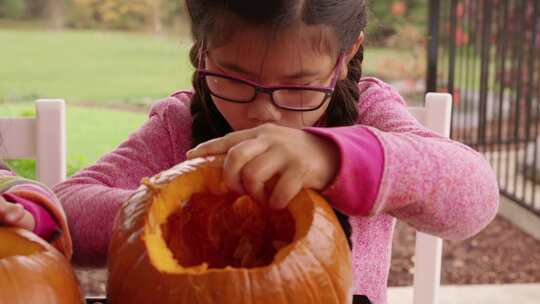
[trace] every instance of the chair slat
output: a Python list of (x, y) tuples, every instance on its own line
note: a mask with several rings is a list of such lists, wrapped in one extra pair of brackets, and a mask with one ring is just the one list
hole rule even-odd
[[(415, 262), (413, 304), (437, 304), (438, 292), (440, 286), (441, 272), (442, 248), (443, 242), (440, 238), (420, 232), (416, 232), (415, 255)], [(433, 131), (445, 137), (450, 137), (452, 96), (446, 93), (427, 93), (426, 98), (425, 107), (409, 107), (408, 109), (413, 116), (423, 125)]]
[(36, 123), (34, 118), (10, 118), (0, 117), (0, 159), (26, 159), (28, 158), (33, 159), (36, 157)]

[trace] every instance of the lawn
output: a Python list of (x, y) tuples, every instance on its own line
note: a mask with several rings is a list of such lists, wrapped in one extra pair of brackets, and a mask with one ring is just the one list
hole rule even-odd
[(2, 46), (0, 50), (0, 101), (32, 101), (40, 97), (55, 97), (65, 99), (68, 103), (77, 102), (108, 103), (113, 102), (144, 103), (165, 96), (175, 90), (189, 87), (192, 69), (187, 59), (188, 45), (184, 40), (132, 33), (84, 31), (33, 31), (10, 29), (0, 29), (0, 39)]
[[(67, 118), (67, 138), (68, 172), (70, 175), (81, 168), (96, 161), (103, 154), (113, 149), (121, 142), (126, 139), (128, 135), (145, 121), (146, 115), (142, 113), (129, 112), (99, 108), (93, 108), (74, 106), (68, 105), (66, 114)], [(33, 115), (33, 104), (29, 103), (24, 103), (20, 104), (2, 104), (0, 107), (0, 116), (29, 116)], [(33, 177), (33, 162), (27, 161), (9, 162), (19, 174), (28, 177)]]

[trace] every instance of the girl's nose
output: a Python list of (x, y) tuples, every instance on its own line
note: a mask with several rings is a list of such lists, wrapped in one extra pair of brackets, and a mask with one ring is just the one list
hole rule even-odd
[(254, 101), (248, 104), (248, 118), (258, 120), (264, 122), (273, 122), (281, 120), (281, 114), (280, 109), (273, 105), (270, 95), (263, 93), (258, 93)]

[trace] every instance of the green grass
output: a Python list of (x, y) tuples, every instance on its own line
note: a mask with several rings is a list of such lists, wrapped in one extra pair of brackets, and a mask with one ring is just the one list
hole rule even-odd
[[(94, 108), (71, 106), (67, 106), (67, 139), (68, 173), (70, 175), (81, 168), (95, 162), (100, 156), (112, 150), (121, 142), (128, 137), (129, 133), (139, 127), (146, 120), (146, 115), (142, 113), (125, 112), (100, 108)], [(2, 104), (0, 107), (0, 116), (29, 116), (33, 111), (33, 104), (29, 103), (20, 103), (16, 104)], [(33, 167), (32, 162), (26, 161), (9, 162), (18, 173), (26, 177), (33, 178)]]
[(13, 29), (0, 29), (0, 92), (0, 100), (9, 101), (32, 101), (40, 97), (62, 98), (69, 102), (120, 102), (143, 103), (165, 96), (175, 90), (189, 87), (192, 69), (188, 61), (188, 45), (179, 40), (134, 33), (83, 31), (32, 31)]

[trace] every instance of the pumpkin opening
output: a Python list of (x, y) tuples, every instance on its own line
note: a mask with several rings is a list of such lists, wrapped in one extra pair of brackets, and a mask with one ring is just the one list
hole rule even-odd
[(183, 267), (191, 267), (207, 263), (208, 268), (224, 268), (228, 266), (238, 268), (249, 268), (265, 266), (271, 264), (276, 253), (282, 248), (292, 242), (295, 234), (295, 223), (289, 209), (277, 210), (270, 209), (267, 204), (257, 203), (248, 196), (239, 196), (229, 193), (217, 195), (205, 192), (193, 194), (189, 201), (172, 213), (162, 225), (163, 237), (175, 260)]
[(7, 229), (0, 229), (0, 259), (2, 259), (14, 256), (27, 256), (43, 251), (43, 247), (39, 244), (31, 241)]

